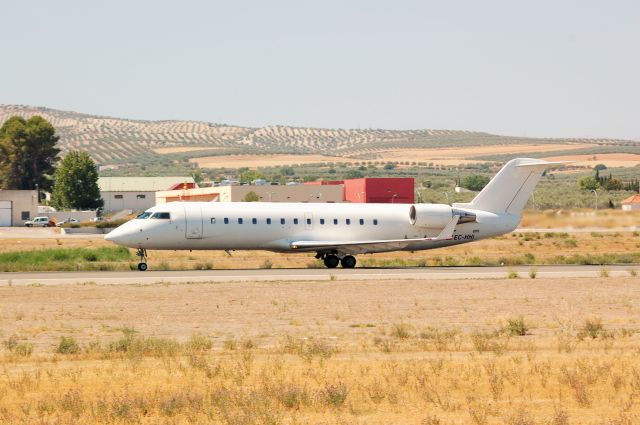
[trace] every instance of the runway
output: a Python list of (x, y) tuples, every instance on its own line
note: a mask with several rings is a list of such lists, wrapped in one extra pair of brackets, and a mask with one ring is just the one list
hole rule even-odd
[(463, 279), (494, 279), (507, 278), (511, 272), (516, 272), (519, 278), (530, 279), (529, 272), (535, 270), (537, 279), (560, 278), (593, 277), (607, 276), (617, 278), (630, 277), (633, 269), (640, 274), (640, 265), (591, 266), (575, 265), (544, 265), (542, 266), (482, 267), (366, 268), (344, 269), (270, 269), (228, 270), (148, 271), (144, 272), (134, 271), (103, 271), (0, 273), (0, 286), (51, 285), (77, 285), (90, 284), (113, 285), (159, 284), (215, 282), (301, 281), (370, 280), (440, 280)]

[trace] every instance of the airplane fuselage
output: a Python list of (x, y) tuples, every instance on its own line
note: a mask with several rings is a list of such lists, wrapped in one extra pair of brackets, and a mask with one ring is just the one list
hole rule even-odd
[[(426, 227), (410, 221), (410, 204), (340, 204), (318, 203), (261, 203), (175, 202), (154, 207), (148, 210), (149, 218), (132, 220), (114, 231), (108, 239), (126, 246), (146, 249), (233, 250), (268, 250), (281, 252), (294, 251), (317, 251), (317, 249), (295, 248), (292, 243), (300, 240), (323, 241), (352, 241), (414, 239), (428, 238), (437, 235), (443, 227)], [(469, 242), (506, 233), (512, 231), (521, 217), (470, 210), (477, 216), (475, 221), (456, 225), (451, 239), (435, 241), (429, 240), (413, 242), (401, 249), (410, 251), (437, 248)], [(430, 205), (434, 208), (451, 209), (448, 205)], [(154, 218), (153, 213), (169, 213), (161, 216), (166, 218)], [(374, 249), (370, 252), (383, 252), (397, 249)], [(443, 218), (451, 219), (451, 213)]]

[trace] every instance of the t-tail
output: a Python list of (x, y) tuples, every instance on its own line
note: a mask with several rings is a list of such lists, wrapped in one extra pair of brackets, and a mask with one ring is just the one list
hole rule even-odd
[(546, 169), (565, 164), (564, 162), (550, 162), (539, 159), (523, 158), (517, 158), (506, 163), (503, 167), (470, 203), (457, 204), (453, 206), (485, 211), (497, 214), (507, 214), (519, 217), (525, 205)]

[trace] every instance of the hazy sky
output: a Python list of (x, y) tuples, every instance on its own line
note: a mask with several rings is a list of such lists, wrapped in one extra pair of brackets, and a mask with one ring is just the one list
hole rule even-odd
[(640, 1), (618, 1), (514, 1), (331, 1), (150, 1), (5, 1), (0, 9), (0, 103), (34, 105), (128, 118), (155, 119), (192, 119), (251, 126), (277, 124), (324, 127), (424, 128), (477, 130), (517, 136), (612, 137), (640, 139)]

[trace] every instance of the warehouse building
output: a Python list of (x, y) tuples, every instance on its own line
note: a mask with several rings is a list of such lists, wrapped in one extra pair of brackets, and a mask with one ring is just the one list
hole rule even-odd
[(343, 185), (321, 186), (297, 185), (276, 186), (268, 185), (243, 185), (239, 186), (223, 186), (203, 188), (169, 190), (156, 192), (156, 205), (178, 201), (223, 202), (240, 202), (248, 200), (254, 200), (268, 202), (343, 202)]
[(198, 187), (192, 177), (179, 176), (177, 177), (100, 177), (98, 181), (101, 197), (104, 202), (104, 212), (109, 213), (125, 210), (143, 211), (155, 205), (156, 203), (156, 192), (163, 191), (180, 187), (193, 188)]
[(23, 226), (26, 221), (35, 218), (38, 210), (37, 193), (35, 190), (0, 190), (0, 227)]

